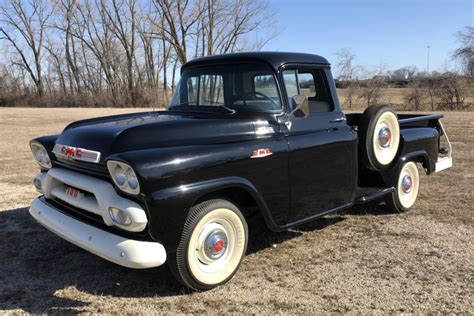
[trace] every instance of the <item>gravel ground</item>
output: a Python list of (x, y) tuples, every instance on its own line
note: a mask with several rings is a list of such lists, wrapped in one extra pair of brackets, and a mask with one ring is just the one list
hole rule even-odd
[(68, 122), (82, 118), (138, 110), (134, 109), (18, 109), (0, 108), (0, 310), (4, 312), (50, 313), (63, 312), (146, 313), (159, 312), (182, 313), (207, 313), (232, 312), (273, 314), (278, 313), (398, 313), (411, 312), (472, 313), (474, 309), (473, 193), (474, 189), (474, 113), (447, 113), (444, 122), (454, 146), (455, 167), (447, 171), (430, 177), (423, 175), (419, 198), (413, 210), (402, 214), (388, 213), (381, 204), (359, 206), (283, 233), (269, 232), (258, 217), (250, 219), (250, 234), (249, 249), (240, 269), (231, 282), (214, 290), (203, 293), (187, 293), (175, 281), (166, 267), (137, 271), (116, 266), (66, 242), (44, 229), (29, 216), (27, 207), (35, 195), (31, 181), (37, 169), (29, 150), (28, 140), (36, 136), (59, 132)]

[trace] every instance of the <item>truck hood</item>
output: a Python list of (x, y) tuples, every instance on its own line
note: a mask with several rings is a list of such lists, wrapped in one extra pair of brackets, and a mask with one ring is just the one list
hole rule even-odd
[(255, 118), (238, 117), (234, 115), (211, 114), (207, 113), (201, 114), (193, 114), (162, 111), (164, 112), (139, 113), (97, 118), (75, 122), (66, 127), (56, 140), (56, 144), (100, 152), (100, 164), (102, 164), (109, 155), (135, 150), (164, 147), (205, 144), (212, 144), (246, 139), (255, 137)]

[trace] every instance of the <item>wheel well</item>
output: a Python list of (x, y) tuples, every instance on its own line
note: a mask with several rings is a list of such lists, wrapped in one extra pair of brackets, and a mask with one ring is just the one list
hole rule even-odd
[(430, 167), (429, 162), (426, 156), (424, 155), (418, 155), (416, 156), (408, 158), (407, 161), (412, 161), (418, 163), (420, 163), (423, 167), (425, 171), (426, 175), (430, 173)]
[(241, 210), (242, 214), (246, 217), (254, 214), (260, 211), (260, 209), (257, 202), (251, 194), (246, 190), (242, 188), (238, 187), (231, 187), (229, 188), (221, 189), (204, 194), (195, 201), (194, 205), (198, 204), (207, 200), (215, 198), (220, 198), (228, 200), (233, 203)]

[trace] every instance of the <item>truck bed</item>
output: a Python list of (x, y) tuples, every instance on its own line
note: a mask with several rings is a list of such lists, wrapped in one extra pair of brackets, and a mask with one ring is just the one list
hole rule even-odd
[[(439, 120), (445, 116), (442, 114), (416, 114), (408, 113), (410, 114), (403, 113), (398, 115), (399, 123), (401, 128), (414, 127), (433, 127), (435, 128), (439, 126)], [(357, 127), (359, 123), (362, 113), (347, 113), (346, 116), (348, 124), (351, 126)]]

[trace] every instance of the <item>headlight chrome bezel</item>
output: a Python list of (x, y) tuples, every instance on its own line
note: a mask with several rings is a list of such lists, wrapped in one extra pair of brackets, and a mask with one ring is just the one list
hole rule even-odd
[(131, 166), (126, 163), (120, 161), (114, 160), (108, 160), (107, 163), (107, 167), (110, 175), (115, 185), (122, 191), (129, 194), (136, 195), (140, 194), (140, 187), (137, 175)]
[(43, 145), (38, 142), (31, 142), (30, 144), (30, 148), (34, 158), (40, 167), (47, 170), (52, 168), (52, 162), (50, 157), (46, 149)]

